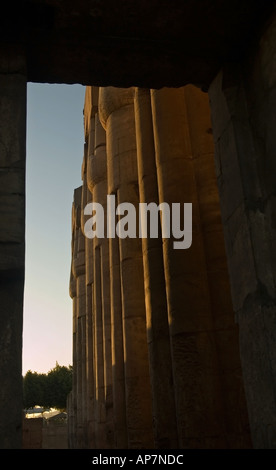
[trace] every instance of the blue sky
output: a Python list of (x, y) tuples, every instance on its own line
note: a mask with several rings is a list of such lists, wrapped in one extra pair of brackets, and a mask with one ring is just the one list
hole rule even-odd
[(72, 365), (72, 304), (69, 295), (69, 283), (71, 256), (71, 211), (74, 189), (82, 184), (81, 177), (81, 167), (83, 156), (84, 133), (83, 126), (83, 111), (85, 87), (78, 85), (54, 85), (29, 83), (27, 91), (27, 136), (26, 209), (26, 259), (23, 338), (23, 375), (29, 370), (40, 372), (47, 372), (55, 366), (56, 360), (61, 365)]

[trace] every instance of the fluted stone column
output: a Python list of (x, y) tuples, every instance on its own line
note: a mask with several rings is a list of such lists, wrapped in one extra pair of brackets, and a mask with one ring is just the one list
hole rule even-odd
[(1, 387), (0, 398), (1, 408), (0, 431), (0, 448), (20, 448), (22, 440), (22, 409), (23, 405), (22, 384), (22, 336), (23, 314), (24, 269), (25, 255), (25, 171), (26, 149), (26, 76), (25, 57), (23, 52), (17, 51), (15, 46), (10, 52), (6, 46), (5, 51), (1, 48), (0, 75), (0, 180), (1, 184), (0, 205), (1, 219), (0, 232), (0, 300), (1, 304), (0, 321), (0, 375)]
[[(155, 444), (155, 448), (178, 448), (178, 442), (173, 384), (171, 355), (168, 320), (166, 290), (162, 246), (162, 237), (159, 223), (159, 238), (150, 238), (148, 229), (148, 237), (142, 239), (144, 271), (144, 281), (147, 323), (147, 327), (153, 406), (153, 417)], [(155, 203), (159, 205), (158, 187), (156, 169), (150, 90), (135, 88), (135, 111), (137, 154), (139, 189), (141, 203)]]
[[(86, 318), (86, 375), (87, 411), (87, 448), (95, 448), (95, 431), (94, 408), (94, 378), (93, 355), (93, 347), (94, 343), (93, 338), (93, 321), (92, 316), (93, 294), (93, 285), (89, 283), (86, 286), (86, 309), (87, 313)], [(90, 267), (90, 263), (85, 265)]]
[[(128, 443), (129, 448), (145, 448), (153, 446), (151, 399), (147, 342), (142, 253), (141, 242), (139, 238), (119, 238), (122, 304), (125, 374), (126, 412)], [(135, 206), (138, 214), (139, 193), (138, 188), (137, 161), (135, 127), (133, 97), (134, 89), (118, 89), (110, 87), (100, 88), (99, 105), (100, 118), (107, 135), (107, 154), (108, 194), (113, 194), (117, 196), (117, 203), (129, 202)]]
[(235, 318), (231, 296), (230, 286), (224, 238), (214, 160), (214, 144), (208, 95), (203, 93), (197, 88), (189, 85), (185, 90), (186, 108), (189, 121), (189, 128), (191, 144), (194, 160), (194, 171), (196, 182), (206, 267), (210, 299), (210, 305), (212, 312), (218, 361), (220, 384), (223, 398), (224, 418), (224, 426), (228, 448), (246, 448), (251, 447), (251, 442), (240, 359), (239, 336), (238, 326), (235, 322)]
[(74, 419), (73, 398), (73, 391), (72, 391), (68, 394), (66, 403), (67, 419), (67, 436), (68, 448), (73, 450), (74, 446)]
[[(86, 428), (86, 412), (85, 401), (86, 397), (85, 376), (85, 368), (86, 360), (85, 362), (86, 349), (85, 345), (86, 335), (86, 300), (85, 277), (85, 272), (77, 277), (77, 319), (78, 323), (77, 338), (77, 346), (78, 356), (77, 360), (78, 374), (78, 385), (77, 389), (78, 393), (78, 398), (77, 400), (80, 420), (79, 421), (80, 437), (80, 441), (79, 448), (86, 448), (86, 440), (85, 436)], [(82, 233), (80, 237), (82, 238)]]
[[(96, 321), (96, 331), (97, 343), (100, 349), (95, 360), (97, 363), (96, 367), (98, 372), (98, 390), (99, 398), (98, 400), (101, 411), (101, 416), (98, 416), (98, 421), (101, 431), (97, 435), (102, 442), (98, 442), (98, 448), (106, 447), (111, 449), (114, 445), (113, 430), (113, 403), (112, 380), (111, 328), (110, 305), (110, 285), (109, 262), (109, 243), (107, 237), (103, 238), (94, 238), (95, 269), (94, 276), (96, 311), (95, 309)], [(101, 204), (106, 214), (107, 179), (106, 170), (106, 155), (105, 132), (101, 125), (97, 113), (95, 116), (95, 141), (94, 154), (89, 154), (88, 161), (88, 186), (92, 194), (93, 202)]]
[[(71, 412), (69, 417), (70, 435), (70, 448), (76, 448), (77, 446), (76, 438), (77, 434), (77, 369), (76, 365), (77, 363), (76, 337), (77, 329), (77, 310), (76, 287), (76, 280), (73, 274), (71, 265), (71, 270), (69, 288), (69, 293), (72, 300), (72, 310), (73, 314), (72, 335), (73, 335), (72, 342), (72, 350), (73, 372), (72, 387), (71, 398), (70, 402)], [(73, 203), (72, 212), (72, 261), (73, 263), (73, 258), (75, 239), (75, 227), (74, 220), (75, 216), (74, 211), (74, 205)]]
[[(106, 441), (108, 448), (114, 447), (113, 424), (113, 402), (112, 379), (112, 362), (111, 339), (111, 323), (110, 300), (110, 280), (109, 257), (109, 242), (106, 236), (100, 240), (101, 266), (102, 305), (103, 325), (104, 378), (106, 423)], [(91, 168), (91, 172), (95, 179), (102, 179), (102, 181), (95, 185), (93, 192), (95, 202), (99, 202), (102, 205), (105, 215), (107, 210), (107, 174), (106, 151), (106, 138), (105, 131), (100, 122), (98, 114), (95, 117), (95, 143), (94, 158), (90, 159)]]
[(77, 390), (76, 389), (77, 397), (77, 448), (83, 448), (85, 444), (84, 433), (84, 401), (83, 387), (85, 371), (85, 357), (84, 359), (85, 349), (84, 347), (86, 335), (85, 331), (86, 315), (86, 300), (85, 277), (85, 242), (81, 227), (81, 210), (82, 186), (74, 190), (75, 218), (75, 238), (72, 270), (76, 281), (76, 310), (77, 314), (76, 323), (76, 358)]
[(87, 198), (88, 194), (87, 187), (87, 160), (88, 144), (85, 142), (84, 149), (84, 154), (82, 168), (82, 179), (83, 183), (82, 187), (81, 210), (81, 230), (84, 237), (85, 277), (84, 288), (85, 286), (85, 313), (82, 320), (82, 350), (81, 354), (82, 366), (82, 402), (83, 424), (84, 447), (87, 448), (88, 444), (88, 370), (87, 366), (88, 358), (88, 346), (89, 338), (87, 329), (89, 325), (88, 317), (92, 315), (92, 299), (91, 286), (87, 286), (87, 279), (88, 275), (87, 272), (90, 267), (89, 263), (90, 259), (86, 250), (88, 243), (84, 231), (84, 210), (87, 204)]
[[(105, 391), (104, 402), (101, 406), (105, 406), (105, 418), (111, 430), (114, 423), (114, 447), (127, 448), (125, 416), (125, 409), (124, 372), (121, 307), (120, 265), (116, 257), (114, 249), (109, 250), (109, 244), (102, 240), (95, 241), (86, 239), (86, 252), (93, 251), (91, 259), (95, 257), (94, 251), (97, 246), (101, 246), (100, 257), (102, 261), (99, 275), (101, 279), (95, 279), (96, 286), (100, 286), (102, 293), (102, 314), (103, 329), (102, 333), (105, 340), (105, 345), (103, 349), (103, 362), (102, 366), (104, 371)], [(88, 134), (88, 152), (89, 184), (94, 197), (94, 202), (100, 202), (106, 208), (107, 189), (106, 184), (106, 170), (105, 131), (100, 124), (97, 113), (98, 107), (98, 92), (97, 87), (87, 87), (86, 91), (84, 113), (84, 121), (85, 133)], [(99, 368), (97, 351), (95, 351), (93, 362), (95, 363), (95, 370), (98, 370), (98, 377), (102, 376)], [(113, 446), (110, 437), (106, 433), (106, 446)], [(93, 278), (94, 274), (93, 268), (89, 267), (86, 274)], [(102, 433), (107, 431), (107, 424), (102, 424)], [(108, 241), (118, 244), (118, 240), (112, 239)], [(118, 311), (116, 299), (119, 299), (119, 309)], [(94, 187), (100, 183), (100, 190)], [(88, 190), (92, 203), (92, 193)], [(114, 320), (116, 315), (116, 327)], [(96, 408), (99, 405), (95, 401)], [(111, 405), (113, 401), (113, 411)], [(110, 348), (112, 349), (110, 357)], [(98, 435), (98, 443), (100, 439)]]
[(113, 384), (114, 410), (114, 442), (115, 448), (122, 449), (126, 449), (128, 445), (126, 418), (125, 380), (124, 359), (123, 334), (122, 321), (122, 301), (121, 288), (120, 265), (120, 261), (119, 242), (117, 237), (109, 239), (110, 269), (110, 291), (111, 313), (111, 326), (112, 348), (112, 362)]
[[(75, 209), (75, 202), (73, 197), (71, 217), (71, 227), (72, 231), (71, 244), (71, 266), (69, 286), (69, 294), (72, 300), (72, 332), (73, 336), (72, 341), (72, 361), (73, 367), (72, 390), (72, 419), (73, 421), (72, 426), (73, 430), (72, 443), (72, 448), (77, 448), (77, 382), (77, 342), (76, 338), (77, 326), (77, 317), (76, 284), (76, 280), (74, 274), (74, 259), (76, 247), (76, 229), (75, 216), (76, 218)], [(75, 197), (75, 191), (74, 194)]]
[(103, 344), (102, 308), (101, 283), (101, 270), (100, 251), (98, 247), (94, 252), (94, 291), (93, 295), (94, 299), (94, 303), (93, 307), (94, 313), (94, 340), (95, 344), (94, 355), (95, 381), (95, 442), (96, 448), (107, 448), (106, 439), (106, 419), (105, 406), (104, 373)]
[[(86, 237), (85, 238), (86, 274), (86, 330), (87, 338), (86, 343), (87, 347), (86, 362), (87, 392), (87, 430), (88, 448), (95, 448), (95, 393), (94, 360), (94, 330), (93, 325), (94, 321), (93, 316), (94, 313), (93, 308), (94, 272), (94, 264), (93, 241)], [(87, 147), (87, 160), (89, 155), (94, 153), (95, 131), (95, 116), (93, 111), (95, 106), (94, 99), (92, 104), (91, 87), (87, 87), (86, 91), (85, 104), (89, 108), (84, 110), (85, 128), (85, 132)], [(85, 177), (86, 195), (86, 204), (92, 202), (92, 195), (88, 187), (87, 180), (87, 170)]]
[[(218, 280), (221, 268), (222, 277), (226, 277), (224, 263), (220, 264), (224, 256), (220, 237), (219, 218), (219, 209), (214, 179), (210, 174), (212, 157), (209, 144), (206, 151), (206, 140), (211, 131), (211, 126), (206, 124), (206, 100), (199, 90), (189, 87), (178, 89), (169, 89), (155, 90), (151, 91), (159, 197), (159, 202), (176, 203), (193, 203), (193, 237), (192, 246), (185, 250), (174, 250), (171, 237), (163, 240), (163, 249), (174, 383), (179, 439), (180, 448), (220, 448), (231, 447), (231, 433), (233, 432), (230, 415), (234, 410), (234, 404), (229, 402), (229, 393), (226, 402), (222, 392), (222, 382), (226, 383), (224, 375), (228, 356), (226, 340), (231, 342), (236, 335), (231, 318), (231, 305), (228, 286), (220, 282), (221, 295), (216, 299), (214, 295), (214, 279)], [(230, 372), (228, 378), (238, 371), (237, 354), (231, 350), (228, 364)], [(236, 398), (242, 382), (239, 377), (233, 386)], [(237, 433), (245, 433), (239, 427)], [(214, 244), (218, 238), (218, 249)], [(239, 440), (234, 438), (236, 446)], [(237, 349), (236, 341), (233, 350)], [(206, 183), (204, 178), (206, 172)]]

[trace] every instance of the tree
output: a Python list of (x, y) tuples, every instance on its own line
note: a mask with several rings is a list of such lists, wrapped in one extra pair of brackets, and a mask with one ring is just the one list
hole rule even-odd
[(67, 397), (69, 393), (72, 389), (72, 373), (73, 371), (72, 366), (67, 367), (61, 366), (56, 362), (56, 367), (48, 373), (47, 381), (49, 397), (51, 396), (52, 403), (54, 403), (53, 407), (60, 409), (66, 409), (66, 403)]
[(65, 409), (67, 397), (72, 388), (72, 374), (73, 370), (72, 366), (67, 367), (61, 366), (56, 362), (56, 367), (52, 369), (46, 374), (38, 374), (37, 372), (33, 372), (29, 370), (23, 378), (23, 387), (24, 407), (27, 408), (33, 407), (37, 405), (41, 406), (45, 408), (51, 407), (59, 409)]
[(29, 370), (23, 379), (23, 388), (24, 406), (27, 408), (33, 407), (33, 406), (42, 404), (44, 397), (45, 374), (38, 374), (37, 372), (33, 372)]

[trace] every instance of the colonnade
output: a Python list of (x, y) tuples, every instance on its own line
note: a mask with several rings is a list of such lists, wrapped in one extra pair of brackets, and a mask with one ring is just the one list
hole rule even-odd
[[(84, 125), (85, 141), (82, 171), (83, 185), (75, 190), (72, 212), (72, 262), (70, 292), (73, 304), (73, 390), (68, 400), (69, 414), (69, 440), (71, 448), (242, 448), (250, 446), (250, 437), (240, 361), (238, 331), (234, 316), (230, 292), (214, 160), (214, 148), (208, 96), (190, 84), (183, 88), (152, 90), (135, 88), (87, 87), (84, 108)], [(173, 238), (159, 238), (119, 237), (88, 238), (85, 234), (85, 206), (91, 202), (100, 203), (104, 209), (106, 229), (107, 195), (112, 195), (116, 206), (125, 202), (132, 203), (139, 215), (139, 203), (181, 203), (192, 203), (192, 246), (187, 249), (174, 249)]]

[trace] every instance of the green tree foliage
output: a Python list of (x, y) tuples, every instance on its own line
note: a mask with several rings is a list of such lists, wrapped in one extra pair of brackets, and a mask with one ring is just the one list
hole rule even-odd
[(56, 408), (61, 410), (66, 408), (66, 400), (68, 395), (72, 388), (72, 373), (73, 371), (72, 366), (67, 367), (61, 366), (56, 362), (56, 367), (52, 369), (46, 374), (40, 374), (29, 370), (23, 378), (23, 386), (24, 408), (30, 408), (38, 405), (47, 408)]

